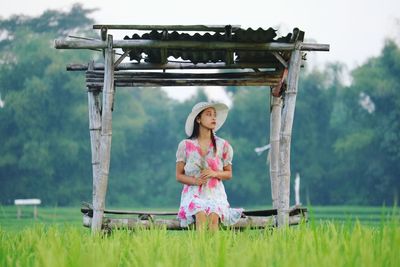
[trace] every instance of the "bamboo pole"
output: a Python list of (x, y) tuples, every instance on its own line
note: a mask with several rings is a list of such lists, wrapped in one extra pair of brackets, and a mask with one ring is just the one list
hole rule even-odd
[[(162, 49), (188, 49), (211, 50), (232, 50), (234, 51), (239, 50), (262, 51), (291, 51), (296, 49), (308, 51), (329, 51), (329, 45), (325, 44), (316, 44), (298, 43), (300, 44), (271, 42), (272, 43), (255, 43), (233, 42), (225, 42), (217, 41), (213, 42), (193, 41), (166, 41), (142, 39), (135, 39), (133, 40), (116, 40), (112, 43), (113, 48), (139, 48)], [(100, 40), (86, 40), (82, 39), (76, 40), (56, 39), (54, 44), (56, 49), (105, 49), (107, 46), (107, 42)]]
[[(282, 72), (272, 71), (267, 71), (253, 72), (255, 71), (247, 72), (241, 72), (219, 73), (175, 73), (153, 72), (143, 72), (121, 71), (116, 71), (114, 75), (115, 79), (120, 78), (134, 78), (132, 79), (141, 78), (164, 78), (168, 79), (183, 78), (189, 79), (194, 78), (201, 79), (214, 79), (245, 78), (282, 78)], [(86, 71), (86, 77), (95, 78), (104, 78), (104, 71)]]
[(112, 35), (107, 35), (107, 48), (105, 51), (105, 62), (104, 81), (102, 107), (101, 126), (100, 149), (100, 173), (96, 184), (94, 188), (95, 194), (95, 198), (93, 202), (94, 212), (93, 216), (92, 233), (96, 232), (101, 230), (104, 210), (105, 208), (105, 200), (107, 188), (110, 163), (111, 142), (112, 134), (112, 110), (114, 95), (114, 51), (112, 46), (113, 40)]
[(272, 99), (272, 103), (270, 119), (270, 142), (271, 146), (270, 151), (270, 170), (271, 190), (273, 209), (278, 209), (278, 205), (279, 203), (278, 199), (279, 193), (279, 182), (278, 178), (279, 170), (279, 142), (280, 136), (279, 138), (281, 123), (282, 100), (281, 97), (276, 97), (271, 94)]
[(287, 89), (285, 94), (284, 107), (282, 113), (282, 120), (280, 132), (279, 159), (279, 172), (278, 176), (279, 182), (279, 193), (278, 222), (278, 226), (287, 226), (289, 221), (289, 211), (290, 189), (290, 151), (292, 128), (295, 108), (297, 89), (299, 74), (301, 63), (301, 51), (298, 49), (292, 52), (289, 64)]
[[(136, 81), (123, 81), (121, 82), (117, 81), (114, 86), (121, 87), (144, 87), (177, 86), (274, 86), (280, 81), (273, 79), (260, 79), (256, 80), (158, 80)], [(88, 81), (86, 86), (101, 88), (103, 83), (100, 81), (93, 81), (95, 82)]]
[[(155, 63), (120, 63), (114, 70), (156, 70), (179, 69), (251, 69), (268, 68), (274, 70), (277, 64), (271, 62), (259, 63), (235, 63), (229, 65), (223, 62), (213, 63), (200, 63), (194, 64), (190, 62), (169, 62), (165, 64)], [(67, 71), (86, 71), (88, 68), (87, 64), (78, 64), (68, 64), (66, 68)], [(95, 63), (94, 68), (96, 70), (104, 70), (104, 63)]]
[[(88, 101), (89, 121), (89, 125), (91, 145), (92, 166), (93, 186), (92, 198), (94, 204), (97, 200), (98, 196), (97, 197), (98, 191), (96, 189), (99, 182), (100, 168), (100, 146), (101, 124), (101, 111), (100, 94), (100, 90), (93, 90), (93, 88), (88, 87)], [(94, 61), (90, 62), (88, 67), (89, 71), (94, 69)]]
[[(114, 48), (139, 48), (162, 49), (188, 49), (211, 50), (229, 49), (236, 50), (249, 50), (253, 51), (260, 50), (282, 51), (295, 49), (295, 45), (290, 43), (253, 43), (231, 42), (216, 41), (214, 42), (192, 41), (165, 41), (145, 39), (129, 39), (125, 40), (116, 40), (112, 43)], [(55, 48), (60, 49), (102, 49), (106, 48), (106, 42), (101, 40), (71, 39), (73, 40), (61, 39), (57, 39), (55, 42)]]
[(227, 26), (231, 26), (233, 31), (240, 29), (240, 25), (109, 25), (93, 25), (93, 29), (100, 29), (104, 27), (108, 29), (117, 30), (160, 30), (181, 31), (205, 31), (224, 32)]
[[(144, 220), (132, 218), (104, 218), (103, 223), (103, 227), (110, 230), (117, 229), (145, 229), (162, 228), (164, 227), (168, 230), (188, 230), (189, 228), (180, 226), (179, 220), (175, 219), (164, 219)], [(248, 216), (240, 219), (237, 223), (231, 226), (231, 228), (238, 229), (258, 229), (271, 228), (276, 226), (276, 216), (260, 217)], [(307, 214), (297, 214), (299, 215), (290, 216), (288, 220), (289, 225), (298, 225), (302, 221), (307, 219)], [(93, 224), (93, 219), (87, 215), (83, 215), (83, 225), (86, 227), (91, 227)]]

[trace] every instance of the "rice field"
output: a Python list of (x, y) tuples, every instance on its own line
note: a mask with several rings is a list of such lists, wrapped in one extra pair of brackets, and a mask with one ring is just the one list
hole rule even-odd
[(33, 220), (29, 207), (23, 211), (23, 219), (16, 220), (16, 211), (14, 207), (0, 207), (0, 266), (172, 266), (400, 266), (400, 215), (399, 208), (370, 207), (311, 207), (311, 217), (308, 223), (284, 229), (250, 230), (238, 231), (226, 230), (215, 233), (190, 231), (168, 231), (164, 229), (157, 229), (132, 231), (120, 230), (106, 236), (91, 236), (89, 229), (81, 227), (81, 216), (78, 208), (40, 208), (38, 221)]

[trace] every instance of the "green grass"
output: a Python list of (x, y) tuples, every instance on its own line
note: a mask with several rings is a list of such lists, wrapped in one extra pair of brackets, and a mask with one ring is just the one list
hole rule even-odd
[(0, 226), (3, 230), (12, 231), (18, 231), (23, 229), (27, 227), (31, 227), (37, 225), (64, 225), (80, 227), (82, 226), (82, 217), (79, 207), (38, 207), (38, 218), (35, 220), (33, 217), (33, 206), (23, 206), (21, 219), (16, 218), (16, 206), (0, 206)]
[(117, 231), (109, 236), (91, 236), (89, 232), (77, 227), (42, 226), (38, 225), (13, 233), (0, 230), (0, 266), (158, 266), (397, 266), (400, 261), (400, 228), (398, 222), (392, 221), (384, 224), (377, 228), (366, 227), (358, 223), (351, 226), (344, 224), (325, 223), (314, 226), (310, 225), (303, 225), (286, 229), (264, 230), (236, 232), (227, 230), (216, 233), (198, 233), (194, 231), (174, 232), (163, 229), (141, 230), (133, 232), (129, 231)]
[[(283, 229), (233, 231), (225, 230), (216, 233), (188, 231), (168, 231), (164, 229), (139, 230), (135, 231), (118, 230), (107, 236), (91, 236), (89, 229), (81, 227), (81, 216), (78, 208), (39, 208), (39, 217), (36, 221), (30, 218), (29, 208), (25, 211), (23, 219), (17, 220), (15, 207), (0, 207), (0, 266), (158, 266), (329, 266), (400, 266), (400, 214), (398, 208), (360, 208), (357, 214), (357, 207), (311, 207), (312, 218), (307, 224)], [(379, 217), (371, 226), (368, 214)], [(335, 219), (334, 214), (343, 215), (340, 222)], [(332, 219), (323, 219), (323, 216), (328, 216)]]

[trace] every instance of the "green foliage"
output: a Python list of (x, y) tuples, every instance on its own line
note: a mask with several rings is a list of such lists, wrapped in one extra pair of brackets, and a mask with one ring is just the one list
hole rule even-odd
[[(339, 94), (336, 102), (341, 103), (345, 111), (340, 120), (341, 129), (337, 130), (338, 134), (333, 145), (336, 165), (333, 170), (346, 181), (347, 187), (352, 189), (344, 190), (342, 194), (337, 193), (340, 198), (347, 199), (353, 198), (354, 203), (360, 204), (385, 202), (391, 204), (399, 193), (400, 185), (398, 178), (400, 168), (397, 163), (400, 155), (399, 148), (396, 144), (400, 142), (399, 106), (400, 102), (400, 80), (398, 74), (400, 70), (400, 49), (393, 42), (388, 41), (379, 57), (370, 59), (366, 64), (353, 71), (353, 83), (343, 93)], [(374, 110), (369, 112), (359, 104), (362, 93), (368, 95), (374, 104)]]
[(233, 166), (234, 172), (232, 181), (226, 182), (225, 187), (234, 205), (264, 205), (270, 202), (270, 186), (266, 154), (259, 156), (254, 152), (254, 148), (263, 146), (269, 143), (269, 92), (267, 88), (248, 87), (250, 88), (241, 87), (234, 96), (233, 107), (224, 126), (221, 130), (219, 134), (230, 142), (234, 149), (234, 159)]
[[(39, 34), (29, 34), (25, 26), (19, 28), (14, 31), (13, 45), (2, 49), (14, 59), (9, 61), (9, 57), (3, 58), (3, 63), (0, 67), (0, 86), (5, 105), (0, 111), (0, 138), (2, 142), (0, 149), (0, 158), (1, 202), (10, 203), (16, 198), (38, 196), (48, 203), (56, 203), (63, 204), (80, 201), (67, 197), (72, 193), (83, 199), (90, 191), (90, 181), (81, 178), (90, 177), (90, 172), (84, 161), (90, 161), (87, 134), (75, 129), (82, 128), (87, 128), (87, 124), (85, 92), (79, 89), (82, 85), (82, 77), (65, 73), (65, 65), (69, 60), (78, 61), (84, 59), (89, 60), (91, 55), (86, 52), (60, 52), (52, 48), (51, 40), (58, 35), (49, 31)], [(38, 19), (31, 19), (23, 22), (27, 25)], [(70, 30), (76, 29), (76, 25), (72, 23)], [(62, 29), (67, 29), (68, 25), (64, 24)], [(75, 12), (77, 8), (73, 8), (71, 12)], [(71, 13), (65, 14), (67, 18)]]
[(69, 33), (73, 30), (81, 29), (87, 27), (91, 27), (93, 20), (87, 16), (97, 9), (84, 9), (82, 5), (77, 3), (67, 12), (65, 12), (54, 10), (48, 10), (38, 17), (30, 17), (23, 15), (16, 15), (12, 16), (8, 19), (0, 21), (0, 29), (8, 32), (11, 34), (8, 41), (12, 41), (13, 33), (23, 29), (25, 29), (31, 33), (40, 33), (38, 34), (47, 33), (62, 34)]

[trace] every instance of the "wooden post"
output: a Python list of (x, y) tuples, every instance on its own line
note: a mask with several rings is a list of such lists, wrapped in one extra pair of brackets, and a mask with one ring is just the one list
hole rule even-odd
[(35, 220), (36, 220), (38, 216), (38, 212), (37, 205), (34, 205), (33, 208), (33, 216)]
[(298, 80), (301, 62), (301, 52), (298, 43), (296, 43), (296, 49), (292, 52), (289, 64), (288, 77), (288, 81), (283, 111), (282, 112), (282, 121), (280, 134), (279, 159), (279, 172), (278, 176), (279, 182), (279, 196), (278, 219), (278, 226), (287, 226), (289, 223), (289, 212), (290, 190), (290, 149), (292, 129), (295, 107)]
[[(96, 190), (97, 185), (99, 180), (100, 170), (100, 146), (101, 124), (101, 111), (100, 94), (100, 90), (94, 90), (94, 88), (88, 87), (88, 105), (89, 121), (89, 125), (91, 145), (92, 166), (93, 186), (93, 190), (92, 194), (93, 202), (94, 204), (96, 202), (98, 190)], [(88, 70), (94, 70), (94, 63), (93, 61), (89, 63)]]
[(21, 206), (17, 206), (17, 219), (20, 219), (22, 214)]
[(278, 209), (278, 205), (279, 203), (278, 199), (279, 193), (279, 182), (278, 178), (279, 170), (279, 136), (281, 124), (282, 101), (281, 97), (276, 97), (271, 94), (272, 100), (271, 112), (270, 119), (270, 142), (271, 146), (270, 151), (270, 171), (271, 189), (273, 209)]
[(94, 194), (93, 204), (94, 210), (92, 228), (92, 233), (100, 231), (102, 226), (103, 215), (105, 207), (105, 200), (108, 181), (110, 162), (111, 143), (112, 135), (112, 108), (114, 97), (114, 51), (112, 46), (113, 40), (112, 35), (108, 35), (106, 40), (107, 44), (107, 48), (105, 50), (105, 65), (104, 78), (103, 95), (102, 106), (101, 125), (100, 148), (100, 156), (99, 154), (100, 164), (99, 173), (96, 179), (93, 190)]

